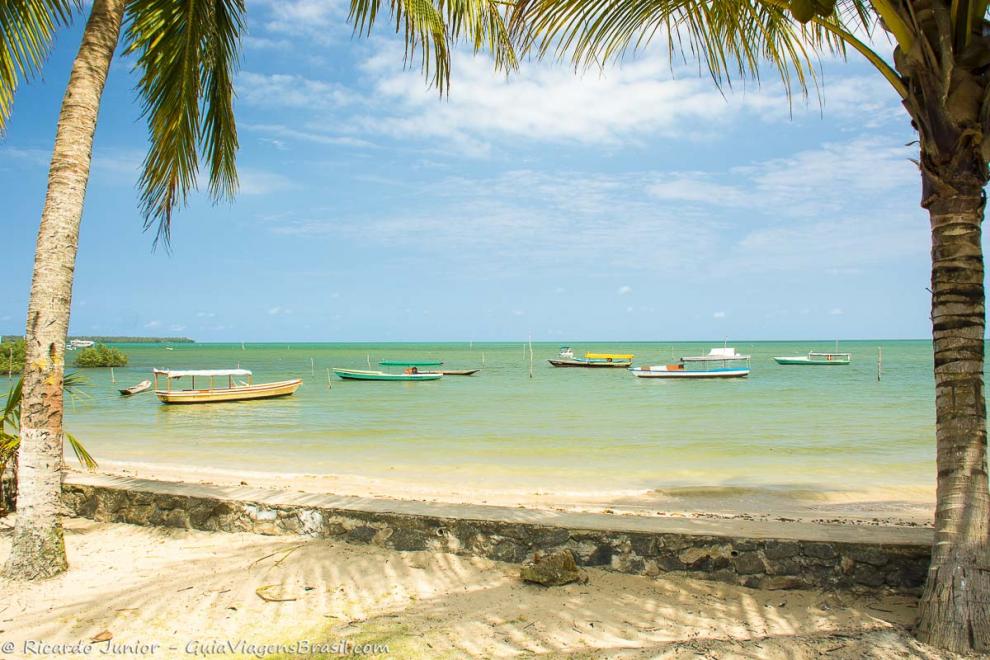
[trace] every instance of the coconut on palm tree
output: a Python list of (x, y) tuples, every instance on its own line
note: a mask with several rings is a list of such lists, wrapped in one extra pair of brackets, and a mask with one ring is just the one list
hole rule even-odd
[[(63, 443), (63, 384), (65, 351), (80, 223), (90, 169), (93, 139), (104, 86), (122, 33), (125, 52), (136, 54), (137, 89), (148, 126), (150, 143), (139, 185), (146, 228), (156, 228), (156, 241), (168, 241), (173, 213), (195, 187), (202, 157), (209, 172), (209, 189), (214, 200), (231, 199), (237, 188), (235, 157), (238, 145), (233, 103), (233, 83), (244, 24), (245, 0), (94, 0), (63, 100), (51, 161), (47, 192), (38, 235), (26, 327), (26, 361), (23, 378), (23, 412), (20, 422), (18, 515), (5, 575), (19, 579), (45, 578), (59, 573), (67, 567), (59, 510)], [(404, 3), (363, 0), (355, 3), (356, 29), (369, 33), (380, 13), (389, 15), (405, 38), (407, 58), (419, 53), (423, 68), (441, 88), (448, 81), (450, 45), (461, 37), (476, 49), (488, 48), (502, 65), (514, 66), (515, 60), (497, 0), (461, 0), (434, 6), (427, 2), (412, 3), (408, 13)], [(18, 83), (39, 71), (57, 33), (82, 5), (81, 0), (6, 0), (0, 4), (0, 132), (6, 127)]]

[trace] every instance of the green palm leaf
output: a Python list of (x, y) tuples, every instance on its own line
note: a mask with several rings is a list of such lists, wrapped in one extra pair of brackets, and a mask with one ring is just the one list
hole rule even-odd
[[(9, 390), (4, 403), (3, 416), (0, 420), (0, 474), (2, 474), (4, 466), (14, 457), (20, 444), (19, 434), (23, 383), (23, 376)], [(97, 469), (98, 465), (93, 457), (73, 434), (65, 432), (65, 437), (73, 451), (79, 463), (89, 470)], [(86, 382), (84, 378), (76, 373), (66, 373), (63, 379), (63, 387), (65, 392), (71, 396), (85, 396), (85, 392), (80, 389)]]
[(72, 433), (65, 432), (65, 437), (73, 451), (79, 463), (87, 469), (91, 471), (97, 469), (98, 465), (94, 458), (89, 453), (86, 449)]
[(512, 4), (498, 0), (383, 0), (351, 0), (350, 17), (357, 34), (369, 35), (383, 8), (387, 9), (394, 24), (396, 33), (402, 33), (405, 45), (405, 58), (407, 63), (419, 56), (420, 66), (429, 81), (443, 92), (448, 88), (450, 77), (450, 57), (452, 49), (459, 43), (468, 44), (476, 53), (486, 49), (494, 58), (497, 70), (508, 71), (518, 67), (518, 61), (508, 28), (507, 13)]
[(132, 0), (128, 3), (127, 52), (137, 52), (138, 89), (149, 128), (151, 143), (140, 182), (145, 228), (157, 226), (156, 241), (169, 242), (173, 210), (184, 204), (190, 191), (196, 188), (200, 149), (204, 152), (209, 165), (210, 190), (215, 201), (231, 197), (237, 188), (235, 161), (237, 138), (233, 109), (233, 76), (237, 65), (244, 10), (243, 0)]
[(0, 133), (4, 130), (12, 109), (15, 92), (21, 80), (30, 78), (39, 72), (51, 48), (53, 37), (57, 28), (70, 22), (74, 11), (80, 7), (81, 0), (3, 0), (0, 4)]
[(513, 34), (525, 51), (533, 51), (539, 56), (569, 57), (576, 67), (600, 66), (646, 46), (659, 36), (665, 40), (671, 61), (697, 61), (719, 87), (732, 85), (735, 79), (760, 79), (761, 69), (767, 65), (777, 73), (789, 96), (796, 90), (806, 94), (810, 85), (817, 85), (816, 70), (820, 54), (845, 55), (847, 44), (864, 53), (896, 87), (903, 85), (894, 70), (852, 34), (857, 31), (871, 33), (877, 19), (872, 5), (864, 0), (844, 0), (830, 13), (803, 24), (795, 20), (789, 9), (789, 0), (518, 0), (510, 17)]

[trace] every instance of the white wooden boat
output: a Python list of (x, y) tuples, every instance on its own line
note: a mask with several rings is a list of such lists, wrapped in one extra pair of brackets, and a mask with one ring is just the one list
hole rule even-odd
[(151, 388), (152, 384), (151, 380), (145, 380), (129, 388), (119, 389), (120, 394), (123, 396), (128, 396), (149, 390)]
[(689, 369), (683, 364), (670, 364), (633, 368), (629, 370), (636, 376), (642, 378), (691, 379), (715, 379), (742, 378), (748, 376), (750, 372), (750, 367), (720, 367), (704, 369)]
[[(302, 379), (293, 379), (268, 383), (253, 384), (251, 371), (244, 369), (212, 370), (153, 370), (155, 381), (155, 394), (165, 404), (189, 404), (227, 402), (273, 398), (291, 395), (302, 385)], [(191, 379), (191, 389), (172, 389), (172, 381), (187, 377)], [(196, 388), (196, 378), (208, 379), (208, 388)], [(166, 390), (159, 389), (159, 377), (165, 378)], [(235, 382), (233, 377), (248, 377), (248, 383)], [(218, 379), (222, 383), (226, 378), (226, 387), (216, 387)]]
[(636, 376), (642, 378), (690, 379), (718, 379), (741, 378), (748, 376), (751, 370), (751, 356), (737, 353), (733, 347), (712, 348), (707, 355), (682, 357), (678, 363), (633, 368), (629, 370)]

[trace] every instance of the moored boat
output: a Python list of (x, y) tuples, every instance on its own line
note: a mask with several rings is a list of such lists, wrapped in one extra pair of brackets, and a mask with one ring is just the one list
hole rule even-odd
[(772, 358), (779, 364), (787, 366), (790, 365), (796, 366), (800, 365), (819, 366), (842, 366), (851, 364), (851, 353), (810, 352), (806, 355), (802, 356), (785, 356)]
[[(302, 379), (293, 379), (268, 383), (253, 384), (251, 371), (244, 369), (212, 370), (163, 370), (155, 369), (155, 394), (165, 404), (189, 404), (227, 402), (273, 398), (291, 395), (302, 385)], [(188, 377), (191, 379), (191, 389), (172, 389), (172, 380)], [(197, 389), (195, 381), (197, 377), (209, 379), (209, 386), (205, 389), (201, 388)], [(215, 387), (217, 378), (227, 378), (226, 387)], [(159, 376), (166, 378), (166, 389), (160, 389), (158, 383)], [(235, 377), (248, 377), (247, 383), (233, 381)]]
[[(678, 363), (633, 368), (629, 370), (636, 376), (642, 378), (696, 379), (717, 379), (740, 378), (748, 376), (750, 372), (751, 356), (737, 353), (733, 347), (712, 348), (707, 355), (681, 357)], [(744, 365), (734, 364), (744, 361)]]
[(552, 366), (557, 367), (600, 368), (627, 368), (631, 366), (634, 355), (630, 354), (595, 353), (586, 353), (584, 358), (577, 358), (571, 348), (562, 346), (558, 358), (547, 360)]
[(448, 369), (446, 370), (440, 370), (439, 374), (440, 373), (445, 376), (471, 376), (481, 370), (479, 369), (474, 369), (452, 370)]
[(379, 366), (404, 367), (403, 371), (399, 373), (392, 373), (379, 370), (365, 370), (338, 368), (331, 369), (340, 378), (350, 380), (381, 381), (421, 381), (438, 380), (445, 374), (441, 371), (419, 371), (420, 366), (442, 366), (442, 361), (406, 361), (384, 360), (379, 362)]
[(630, 371), (636, 376), (642, 378), (694, 379), (715, 379), (740, 378), (748, 376), (751, 368), (745, 367), (719, 367), (703, 369), (691, 369), (681, 362), (677, 364), (660, 365), (631, 368)]
[(123, 396), (128, 396), (149, 390), (151, 388), (152, 384), (151, 380), (145, 380), (129, 388), (119, 389), (120, 394)]

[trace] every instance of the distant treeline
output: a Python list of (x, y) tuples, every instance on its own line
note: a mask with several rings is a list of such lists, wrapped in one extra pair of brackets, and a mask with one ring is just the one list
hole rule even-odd
[[(195, 343), (194, 340), (186, 337), (140, 337), (118, 336), (69, 336), (69, 340), (77, 339), (82, 340), (105, 344), (110, 343)], [(13, 341), (23, 339), (23, 336), (0, 336), (0, 341)]]

